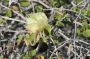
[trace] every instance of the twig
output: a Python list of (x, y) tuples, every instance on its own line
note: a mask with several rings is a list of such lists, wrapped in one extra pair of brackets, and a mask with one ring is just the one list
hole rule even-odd
[(58, 31), (61, 36), (65, 39), (66, 39), (65, 43), (61, 44), (58, 48), (54, 49), (54, 50), (50, 57), (48, 58), (51, 59), (52, 55), (53, 57), (54, 52), (55, 52), (59, 49), (65, 45), (70, 42), (71, 39), (66, 36), (62, 33), (60, 29), (58, 30), (60, 31)]
[(82, 40), (78, 40), (78, 41), (88, 45), (90, 45), (90, 43), (86, 42)]
[(19, 20), (11, 18), (5, 16), (1, 16), (0, 14), (0, 17), (8, 20), (17, 21), (23, 23), (27, 23), (25, 21), (21, 20)]
[(14, 32), (15, 34), (15, 32), (22, 33), (26, 33), (28, 31), (22, 30), (9, 30), (3, 29), (5, 30), (1, 29), (3, 30), (0, 29), (0, 31), (10, 32)]
[(61, 30), (59, 28), (59, 31), (58, 31), (61, 36), (65, 39), (67, 40), (71, 40), (71, 39), (67, 37), (67, 36), (63, 34)]
[(61, 48), (68, 43), (69, 43), (68, 39), (64, 44), (60, 45), (58, 48), (54, 49), (54, 50), (50, 56), (49, 59), (51, 59), (51, 58), (56, 51)]

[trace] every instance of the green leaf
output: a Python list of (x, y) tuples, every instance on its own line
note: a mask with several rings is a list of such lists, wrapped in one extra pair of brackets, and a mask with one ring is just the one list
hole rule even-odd
[(5, 20), (1, 18), (0, 19), (0, 26), (4, 25), (5, 22), (6, 24), (6, 20)]
[(22, 59), (30, 59), (34, 56), (36, 55), (36, 50), (29, 50), (23, 57), (22, 55)]
[(86, 14), (89, 18), (90, 16), (90, 10), (87, 10), (87, 14)]
[(6, 16), (11, 17), (12, 15), (12, 11), (9, 9), (7, 9), (6, 12)]
[(20, 4), (22, 7), (26, 7), (30, 5), (31, 4), (27, 1), (21, 1)]
[(87, 14), (87, 10), (85, 9), (84, 9), (80, 12), (82, 12), (82, 14), (86, 15)]
[(23, 38), (24, 37), (20, 34), (20, 36), (19, 34), (17, 38), (19, 39), (17, 39), (18, 45), (20, 43)]
[(36, 34), (32, 33), (33, 34), (27, 34), (26, 37), (28, 40), (33, 41), (34, 41), (35, 37)]
[(28, 56), (28, 51), (23, 57), (22, 55), (22, 59), (30, 59), (29, 54)]
[(64, 16), (58, 13), (56, 13), (54, 17), (56, 20), (59, 20)]
[(51, 35), (51, 31), (52, 29), (50, 25), (49, 24), (45, 27), (44, 31), (46, 35)]
[(37, 43), (35, 42), (37, 41), (36, 38), (36, 33), (32, 33), (30, 34), (26, 34), (27, 45), (28, 43), (32, 45)]
[(64, 23), (60, 22), (62, 21), (57, 21), (56, 24), (56, 26), (64, 26)]
[(50, 3), (52, 7), (60, 7), (61, 6), (60, 1), (61, 0), (51, 0), (51, 3)]
[(34, 56), (36, 55), (36, 50), (31, 50), (31, 55)]
[(83, 32), (83, 36), (88, 38), (89, 36), (90, 38), (90, 30), (88, 28), (87, 30)]
[(37, 5), (35, 8), (36, 12), (42, 12), (43, 10), (43, 6), (41, 5)]
[(83, 27), (84, 30), (88, 29), (89, 25), (88, 25), (87, 21), (86, 21), (82, 23)]
[(77, 29), (76, 32), (78, 36), (81, 36), (82, 32), (81, 34), (80, 29)]

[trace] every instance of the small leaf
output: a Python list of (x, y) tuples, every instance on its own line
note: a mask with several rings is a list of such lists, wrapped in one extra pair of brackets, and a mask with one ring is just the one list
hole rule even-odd
[(20, 43), (23, 38), (23, 36), (22, 35), (18, 35), (18, 40), (17, 38), (18, 45)]
[(52, 29), (50, 25), (48, 24), (45, 28), (44, 32), (48, 35), (51, 35), (51, 31)]
[(54, 17), (56, 20), (60, 20), (61, 19), (63, 15), (58, 13), (56, 13)]
[(35, 35), (37, 35), (33, 33), (31, 34), (30, 35), (30, 41), (33, 42), (34, 42), (35, 38)]
[(20, 4), (22, 7), (26, 7), (30, 5), (31, 4), (27, 1), (21, 1)]
[(87, 10), (85, 9), (84, 9), (80, 12), (82, 12), (82, 14), (86, 15), (87, 14)]
[(38, 4), (35, 8), (36, 12), (42, 12), (43, 10), (43, 6), (39, 5)]
[(36, 55), (36, 50), (31, 50), (31, 55), (34, 56)]
[(28, 55), (28, 51), (23, 57), (22, 55), (22, 59), (30, 59), (30, 56)]
[(30, 34), (26, 34), (26, 39), (27, 43), (25, 44), (29, 45), (27, 44), (31, 44), (31, 45), (36, 43), (35, 40), (36, 42), (35, 38), (36, 40), (35, 36), (36, 38), (36, 33), (32, 33)]
[(58, 26), (64, 26), (64, 23), (60, 22), (62, 21), (57, 21), (56, 24)]
[(87, 14), (86, 14), (89, 18), (90, 16), (90, 10), (87, 10)]
[(82, 33), (81, 34), (80, 29), (77, 29), (76, 32), (79, 37)]
[(51, 2), (50, 3), (52, 7), (60, 7), (61, 5), (59, 0), (51, 0)]
[(82, 23), (83, 27), (84, 30), (88, 29), (89, 26), (87, 22), (86, 21)]
[(6, 20), (5, 20), (1, 18), (0, 19), (0, 26), (4, 25), (5, 22), (6, 24)]
[(6, 12), (6, 16), (11, 17), (12, 15), (12, 11), (9, 9), (7, 9)]
[(83, 36), (88, 38), (89, 36), (90, 38), (90, 30), (88, 28), (87, 30), (83, 32)]

